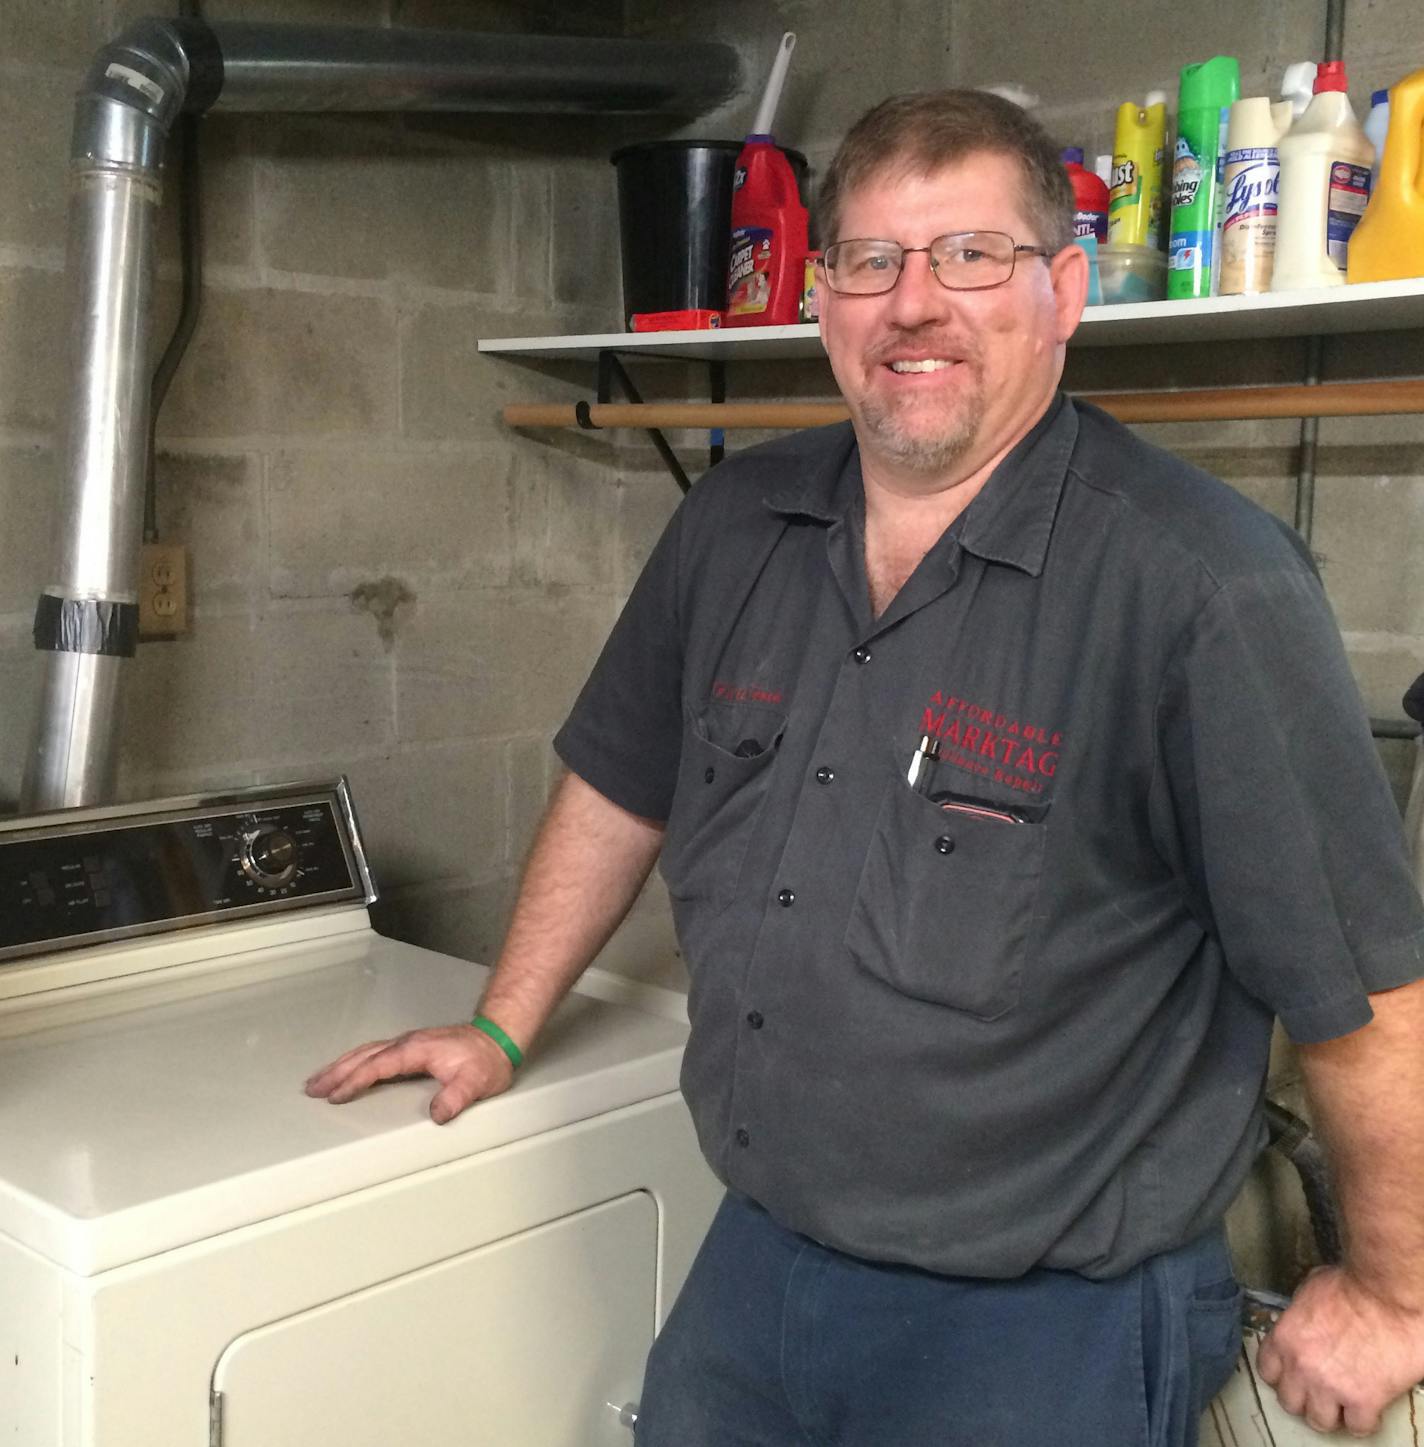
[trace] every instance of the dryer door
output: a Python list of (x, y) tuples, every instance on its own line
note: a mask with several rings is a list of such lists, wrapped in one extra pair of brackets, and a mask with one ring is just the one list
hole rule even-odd
[(223, 1447), (279, 1447), (336, 1442), (345, 1447), (484, 1447), (629, 1447), (631, 1436), (617, 1409), (638, 1397), (645, 1359), (653, 1337), (658, 1214), (651, 1196), (636, 1192), (248, 1332), (226, 1347), (213, 1374)]

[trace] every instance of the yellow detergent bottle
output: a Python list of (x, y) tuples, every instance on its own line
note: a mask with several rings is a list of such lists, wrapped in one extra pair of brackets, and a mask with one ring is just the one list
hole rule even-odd
[(1378, 186), (1350, 240), (1347, 255), (1347, 276), (1350, 283), (1399, 279), (1424, 275), (1424, 70), (1418, 70), (1390, 90), (1390, 116)]
[(1150, 92), (1141, 108), (1134, 102), (1125, 102), (1118, 108), (1110, 184), (1108, 239), (1113, 245), (1128, 244), (1158, 247), (1162, 246), (1163, 186), (1166, 145), (1166, 93)]

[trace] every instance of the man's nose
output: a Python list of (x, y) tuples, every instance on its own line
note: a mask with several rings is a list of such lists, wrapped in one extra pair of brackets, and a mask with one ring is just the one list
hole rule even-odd
[(901, 327), (911, 327), (943, 316), (952, 304), (952, 293), (936, 280), (928, 252), (915, 251), (905, 254), (900, 275), (889, 299), (889, 318)]

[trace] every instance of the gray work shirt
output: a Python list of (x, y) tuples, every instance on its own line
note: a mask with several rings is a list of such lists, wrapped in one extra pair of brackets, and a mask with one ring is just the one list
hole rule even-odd
[[(1298, 1041), (1335, 1037), (1369, 1021), (1368, 994), (1424, 975), (1424, 924), (1397, 817), (1324, 593), (1299, 538), (1220, 482), (1151, 447), (1098, 411), (1058, 398), (880, 615), (872, 618), (863, 561), (863, 492), (852, 430), (835, 426), (749, 449), (697, 484), (668, 526), (555, 746), (569, 767), (617, 805), (668, 824), (661, 860), (692, 982), (683, 1083), (705, 1154), (719, 1176), (791, 1228), (858, 1256), (962, 1275), (1011, 1278), (1038, 1264), (1106, 1277), (1191, 1238), (1221, 1217), (1263, 1141), (1260, 1104), (1274, 1013)], [(941, 758), (917, 788), (906, 777), (922, 735), (938, 738)]]

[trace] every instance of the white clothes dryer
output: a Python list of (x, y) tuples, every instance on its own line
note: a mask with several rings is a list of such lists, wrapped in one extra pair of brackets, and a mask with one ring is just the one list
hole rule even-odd
[(305, 1075), (352, 1044), (467, 1015), (485, 977), (482, 967), (379, 937), (368, 920), (373, 891), (344, 781), (12, 820), (0, 825), (0, 1439), (24, 1447), (457, 1447), (627, 1447), (647, 1350), (684, 1276), (721, 1193), (698, 1151), (676, 1083), (687, 1028), (682, 997), (591, 970), (560, 1009), (513, 1088), (439, 1128), (427, 1118), (430, 1081), (393, 1082), (342, 1108), (304, 1096)]

